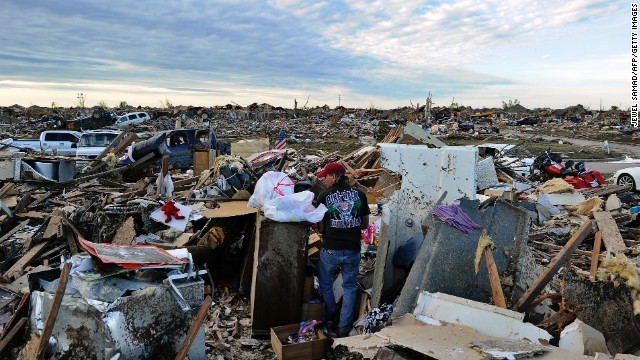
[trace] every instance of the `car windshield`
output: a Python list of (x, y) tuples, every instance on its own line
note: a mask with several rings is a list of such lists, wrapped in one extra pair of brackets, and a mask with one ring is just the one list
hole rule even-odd
[(78, 144), (78, 147), (95, 147), (106, 146), (110, 144), (117, 136), (117, 134), (108, 133), (106, 134), (84, 134), (82, 135)]

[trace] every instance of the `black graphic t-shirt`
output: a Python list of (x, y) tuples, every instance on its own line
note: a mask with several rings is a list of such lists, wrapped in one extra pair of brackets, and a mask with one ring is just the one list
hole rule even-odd
[(340, 250), (360, 250), (361, 228), (361, 217), (371, 214), (368, 205), (366, 195), (362, 190), (346, 185), (335, 185), (320, 193), (318, 197), (317, 202), (325, 205), (328, 209), (323, 219), (325, 230), (323, 237), (323, 247), (327, 249)]

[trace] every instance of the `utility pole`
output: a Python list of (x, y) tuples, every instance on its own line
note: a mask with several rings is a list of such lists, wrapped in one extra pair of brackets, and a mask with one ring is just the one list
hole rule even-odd
[(337, 106), (341, 106), (341, 96), (340, 93), (338, 99), (339, 97), (339, 105)]
[(431, 108), (432, 102), (432, 95), (430, 91), (429, 90), (425, 105), (425, 123), (429, 125), (431, 124), (430, 119)]

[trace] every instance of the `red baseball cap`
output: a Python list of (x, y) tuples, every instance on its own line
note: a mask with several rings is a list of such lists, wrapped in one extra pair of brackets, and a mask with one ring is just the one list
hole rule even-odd
[(344, 166), (341, 163), (337, 162), (331, 162), (327, 164), (326, 164), (322, 171), (319, 172), (315, 174), (317, 177), (322, 178), (330, 174), (335, 174), (344, 175), (346, 171)]

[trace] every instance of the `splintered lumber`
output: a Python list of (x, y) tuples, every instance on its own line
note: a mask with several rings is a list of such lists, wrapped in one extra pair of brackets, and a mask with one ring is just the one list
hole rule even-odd
[(592, 282), (595, 282), (596, 274), (598, 266), (600, 249), (601, 248), (602, 236), (602, 231), (597, 231), (595, 235), (594, 245), (593, 250), (592, 260), (590, 269), (590, 273), (589, 277)]
[[(0, 339), (4, 339), (15, 326), (16, 321), (21, 318), (28, 315), (28, 307), (27, 305), (29, 301), (30, 297), (30, 292), (25, 292), (22, 297), (11, 318), (7, 322), (4, 327)], [(1, 355), (2, 350), (0, 350)]]
[(0, 239), (0, 244), (7, 240), (8, 239), (17, 232), (21, 230), (25, 226), (29, 223), (30, 220), (28, 219), (23, 221), (3, 236)]
[(9, 192), (13, 189), (14, 185), (13, 183), (7, 183), (1, 188), (0, 189), (0, 199), (4, 198)]
[[(74, 182), (79, 183), (110, 174), (115, 173), (123, 172), (130, 169), (134, 168), (140, 165), (153, 158), (156, 154), (150, 153), (140, 159), (131, 164), (127, 165), (123, 167), (110, 170), (103, 172), (85, 176), (69, 181), (70, 182)], [(60, 183), (60, 186), (67, 184), (65, 183)]]
[(13, 276), (17, 277), (21, 276), (24, 269), (30, 262), (38, 256), (48, 243), (48, 240), (43, 242), (35, 245), (10, 268), (1, 276), (9, 283)]
[(491, 289), (492, 289), (492, 294), (495, 305), (502, 308), (507, 308), (506, 303), (502, 289), (499, 274), (494, 260), (492, 254), (490, 247), (485, 247), (483, 251), (487, 264)]
[(184, 342), (180, 351), (177, 355), (175, 359), (178, 360), (182, 360), (186, 357), (189, 350), (194, 341), (201, 326), (204, 321), (207, 314), (209, 308), (212, 302), (211, 296), (207, 296), (204, 301), (204, 302), (196, 316), (194, 321), (188, 332)]
[(620, 233), (615, 220), (613, 218), (610, 212), (604, 212), (594, 212), (593, 215), (599, 229), (602, 233), (602, 240), (607, 250), (613, 253), (624, 253), (626, 250), (626, 246)]
[(37, 360), (43, 359), (57, 318), (58, 313), (66, 288), (71, 267), (71, 262), (65, 262), (59, 281), (58, 286), (54, 294), (50, 308), (46, 318), (38, 346), (36, 357)]
[(592, 224), (590, 220), (586, 220), (578, 230), (564, 246), (561, 251), (556, 254), (540, 275), (518, 301), (514, 307), (516, 311), (522, 312), (526, 310), (540, 292), (549, 282), (552, 278), (568, 259), (581, 242), (592, 232)]
[(39, 197), (37, 197), (39, 198), (28, 206), (31, 208), (33, 208), (37, 206), (49, 198), (52, 194), (52, 193), (53, 192), (49, 191)]
[(25, 325), (27, 321), (27, 317), (22, 317), (17, 323), (9, 332), (0, 342), (0, 354), (1, 356), (9, 344), (13, 339)]

